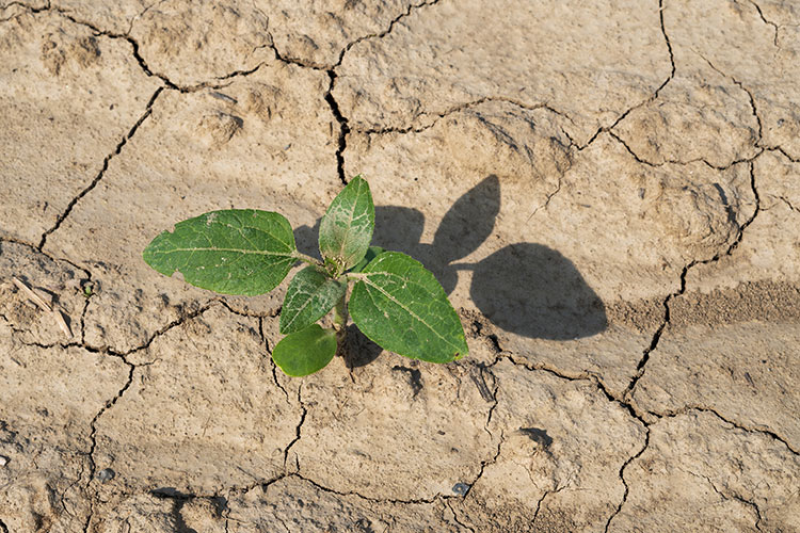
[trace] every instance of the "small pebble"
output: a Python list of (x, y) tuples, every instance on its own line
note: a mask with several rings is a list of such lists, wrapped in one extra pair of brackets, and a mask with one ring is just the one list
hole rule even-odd
[(3, 467), (7, 465), (9, 461), (9, 458), (4, 456), (0, 456), (0, 467)]
[(103, 469), (97, 474), (97, 478), (103, 483), (106, 483), (111, 480), (115, 477), (115, 472), (111, 469)]
[(457, 495), (462, 497), (466, 495), (471, 487), (464, 483), (456, 483), (452, 488), (452, 492)]

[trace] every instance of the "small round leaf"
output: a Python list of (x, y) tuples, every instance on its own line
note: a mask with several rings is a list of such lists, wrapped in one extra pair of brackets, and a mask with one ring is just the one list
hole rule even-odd
[(312, 374), (324, 368), (333, 358), (337, 350), (336, 332), (332, 329), (325, 329), (315, 324), (307, 328), (287, 336), (276, 345), (272, 354), (272, 358), (276, 365), (287, 375), (293, 377), (300, 377)]

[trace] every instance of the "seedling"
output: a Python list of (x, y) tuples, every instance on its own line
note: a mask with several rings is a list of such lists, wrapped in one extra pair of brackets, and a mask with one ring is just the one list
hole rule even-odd
[[(321, 220), (319, 234), (321, 261), (297, 251), (292, 229), (287, 219), (278, 213), (258, 210), (225, 210), (210, 212), (176, 224), (174, 231), (161, 233), (144, 250), (143, 256), (148, 265), (168, 277), (179, 271), (190, 285), (224, 294), (253, 296), (266, 293), (278, 286), (297, 262), (308, 264), (290, 282), (280, 316), (279, 331), (286, 336), (274, 348), (272, 357), (277, 366), (289, 376), (305, 376), (321, 370), (332, 360), (338, 349), (343, 349), (349, 314), (357, 327), (371, 340), (385, 349), (410, 358), (436, 363), (447, 363), (467, 355), (468, 349), (459, 317), (433, 274), (409, 256), (370, 245), (374, 229), (375, 211), (368, 183), (358, 175), (336, 197)], [(315, 323), (333, 311), (333, 328), (325, 328)]]
[(94, 288), (92, 283), (91, 282), (87, 282), (81, 285), (81, 287), (83, 296), (88, 299), (89, 298), (94, 295)]

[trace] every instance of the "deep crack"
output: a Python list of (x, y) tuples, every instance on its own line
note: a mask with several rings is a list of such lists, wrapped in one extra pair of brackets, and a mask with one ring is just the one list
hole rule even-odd
[(337, 168), (337, 174), (342, 184), (347, 185), (347, 181), (344, 168), (344, 152), (347, 146), (347, 137), (350, 132), (349, 120), (342, 114), (338, 104), (333, 95), (334, 88), (337, 77), (334, 68), (327, 71), (330, 81), (330, 86), (325, 96), (325, 100), (329, 105), (334, 117), (339, 125), (339, 130), (338, 143), (336, 152)]
[(389, 23), (387, 29), (379, 33), (362, 36), (347, 44), (339, 53), (338, 59), (334, 65), (329, 66), (318, 64), (314, 64), (295, 58), (289, 57), (279, 51), (274, 43), (274, 39), (270, 35), (271, 47), (277, 59), (283, 63), (326, 72), (330, 81), (329, 87), (324, 97), (330, 108), (339, 127), (339, 133), (337, 141), (336, 157), (337, 165), (337, 174), (342, 184), (346, 186), (348, 182), (344, 167), (344, 153), (347, 147), (347, 137), (351, 130), (348, 119), (341, 111), (340, 107), (333, 94), (337, 77), (336, 68), (341, 65), (347, 52), (355, 45), (366, 40), (375, 38), (380, 39), (391, 33), (397, 23), (402, 19), (410, 15), (414, 9), (437, 4), (440, 0), (433, 1), (409, 6), (407, 10), (399, 15)]

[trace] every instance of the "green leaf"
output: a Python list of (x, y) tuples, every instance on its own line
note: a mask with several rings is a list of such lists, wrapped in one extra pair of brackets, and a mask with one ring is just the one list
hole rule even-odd
[(334, 200), (321, 220), (319, 238), (320, 251), (327, 264), (333, 262), (336, 266), (336, 274), (341, 273), (358, 263), (365, 255), (371, 241), (374, 228), (375, 213), (373, 202), (368, 183), (359, 176), (355, 176)]
[(329, 312), (344, 295), (347, 289), (347, 285), (329, 277), (321, 272), (314, 266), (309, 266), (298, 273), (292, 280), (287, 291), (280, 318), (280, 332), (284, 334), (292, 333), (308, 327)]
[(335, 355), (337, 347), (336, 332), (332, 329), (323, 329), (320, 325), (315, 324), (309, 327), (289, 335), (280, 341), (275, 347), (272, 354), (272, 358), (276, 365), (286, 374), (293, 377), (300, 377), (315, 373), (325, 367)]
[(384, 348), (407, 357), (437, 363), (446, 363), (467, 355), (468, 350), (463, 329), (458, 315), (449, 302), (444, 290), (431, 272), (425, 269), (419, 262), (404, 254), (396, 252), (384, 252), (366, 266), (362, 272), (348, 275), (357, 280), (353, 288), (349, 309), (354, 322), (366, 336)]
[(385, 251), (382, 247), (378, 246), (370, 246), (367, 251), (363, 259), (354, 266), (351, 271), (355, 273), (361, 272), (369, 263), (379, 255)]
[(285, 217), (277, 213), (257, 210), (225, 210), (211, 212), (176, 224), (173, 232), (165, 231), (155, 238), (142, 253), (145, 262), (160, 273), (171, 277), (178, 270), (183, 276), (185, 281), (195, 286), (220, 293), (252, 296), (268, 292), (276, 287), (285, 277), (296, 260), (296, 248), (291, 226)]

